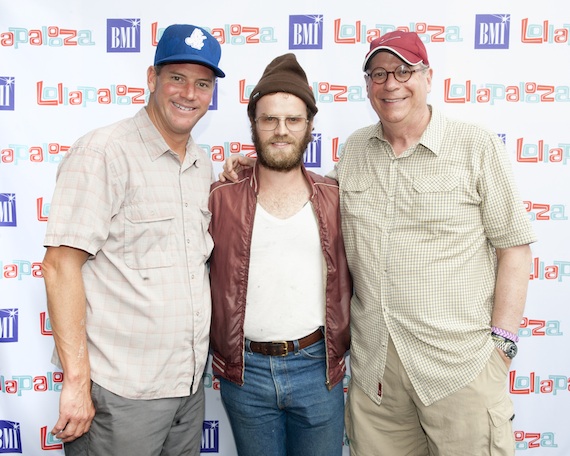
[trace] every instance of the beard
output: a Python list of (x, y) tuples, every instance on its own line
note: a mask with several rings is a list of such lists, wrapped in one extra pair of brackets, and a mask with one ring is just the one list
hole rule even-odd
[[(258, 135), (254, 124), (252, 127), (252, 139), (257, 153), (257, 157), (260, 165), (268, 169), (276, 171), (286, 172), (296, 168), (300, 167), (303, 161), (303, 155), (308, 145), (312, 140), (312, 136), (311, 129), (307, 127), (304, 135), (300, 140), (291, 135), (283, 136), (273, 136), (265, 141), (261, 141)], [(291, 151), (287, 152), (277, 152), (271, 153), (268, 149), (273, 142), (287, 142), (293, 147)]]

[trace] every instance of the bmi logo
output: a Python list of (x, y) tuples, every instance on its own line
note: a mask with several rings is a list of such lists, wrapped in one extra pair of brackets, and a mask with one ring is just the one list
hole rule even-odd
[(18, 342), (18, 309), (0, 309), (0, 343), (5, 342)]
[(216, 82), (214, 86), (214, 90), (213, 92), (211, 101), (208, 109), (211, 110), (217, 110), (218, 108), (218, 84), (216, 79)]
[(502, 15), (476, 15), (475, 38), (475, 49), (509, 49), (510, 24), (510, 14), (504, 14)]
[(0, 110), (9, 110), (13, 112), (14, 108), (15, 79), (12, 77), (0, 77)]
[(4, 420), (0, 420), (0, 454), (9, 453), (22, 453), (21, 437), (20, 432), (20, 424), (16, 422), (8, 421)]
[(319, 168), (321, 165), (321, 148), (322, 138), (321, 134), (317, 133), (313, 133), (313, 140), (308, 144), (307, 148), (304, 153), (304, 165), (309, 168)]
[(12, 193), (0, 193), (0, 227), (17, 226), (16, 207), (16, 195)]
[(202, 440), (201, 445), (201, 453), (219, 453), (219, 420), (214, 420), (212, 421), (204, 421), (203, 424)]
[(322, 49), (323, 35), (323, 15), (291, 15), (289, 22), (289, 49)]
[(107, 19), (107, 52), (140, 52), (140, 19)]

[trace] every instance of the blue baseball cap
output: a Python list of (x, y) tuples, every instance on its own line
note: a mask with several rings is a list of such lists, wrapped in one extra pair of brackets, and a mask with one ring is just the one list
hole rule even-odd
[(218, 66), (221, 55), (221, 47), (218, 41), (208, 32), (204, 29), (198, 26), (182, 24), (175, 24), (167, 27), (164, 31), (158, 43), (155, 54), (154, 65), (170, 63), (193, 63), (203, 65), (213, 70), (214, 74), (218, 77), (222, 78), (226, 75)]

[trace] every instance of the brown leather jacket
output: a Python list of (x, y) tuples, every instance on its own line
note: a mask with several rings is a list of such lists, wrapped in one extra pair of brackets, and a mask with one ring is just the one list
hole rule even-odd
[[(241, 385), (243, 384), (245, 339), (243, 329), (245, 314), (251, 241), (258, 191), (257, 166), (240, 173), (238, 182), (214, 183), (211, 188), (209, 206), (212, 215), (210, 230), (215, 245), (210, 260), (210, 270), (212, 297), (211, 347), (213, 351), (213, 370), (215, 374)], [(337, 181), (306, 171), (303, 166), (303, 172), (312, 189), (310, 200), (317, 218), (323, 255), (326, 263), (326, 305), (325, 338), (327, 357), (327, 388), (331, 388), (343, 379), (346, 370), (345, 355), (349, 348), (350, 340), (349, 319), (352, 288), (340, 227), (339, 192)]]

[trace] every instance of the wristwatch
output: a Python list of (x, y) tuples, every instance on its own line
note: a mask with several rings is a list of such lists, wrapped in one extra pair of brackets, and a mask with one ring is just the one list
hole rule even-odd
[(496, 347), (502, 350), (505, 354), (507, 358), (512, 359), (517, 355), (518, 350), (517, 346), (515, 342), (493, 332), (491, 335)]

